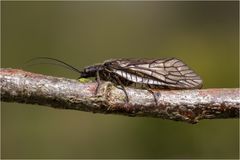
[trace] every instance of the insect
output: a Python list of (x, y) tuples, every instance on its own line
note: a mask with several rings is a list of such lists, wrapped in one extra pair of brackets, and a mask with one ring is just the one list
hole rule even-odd
[[(101, 80), (110, 81), (123, 90), (126, 96), (127, 102), (129, 101), (125, 86), (131, 86), (149, 90), (152, 94), (154, 89), (198, 89), (202, 87), (202, 79), (182, 61), (178, 59), (174, 58), (152, 59), (115, 59), (106, 61), (101, 64), (97, 64), (86, 67), (81, 71), (74, 67), (64, 62), (57, 59), (45, 57), (40, 57), (36, 59), (45, 59), (52, 60), (58, 62), (68, 68), (79, 73), (81, 78), (95, 77), (98, 84), (96, 91), (97, 93)], [(154, 98), (156, 102), (156, 98), (154, 94)]]

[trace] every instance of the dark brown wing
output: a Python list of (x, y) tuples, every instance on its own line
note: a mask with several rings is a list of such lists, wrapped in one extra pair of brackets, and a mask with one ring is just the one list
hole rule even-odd
[(168, 58), (164, 59), (156, 59), (152, 60), (144, 59), (122, 59), (111, 61), (112, 67), (114, 72), (120, 76), (127, 79), (128, 80), (137, 83), (141, 83), (159, 86), (164, 86), (175, 89), (188, 89), (201, 88), (202, 84), (202, 81), (200, 77), (184, 63), (180, 60), (175, 58)]

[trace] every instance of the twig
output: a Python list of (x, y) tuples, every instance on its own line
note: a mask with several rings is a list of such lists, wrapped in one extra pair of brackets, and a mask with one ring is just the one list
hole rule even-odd
[(126, 88), (130, 102), (128, 103), (125, 102), (125, 95), (123, 91), (117, 88), (111, 82), (102, 82), (99, 91), (97, 95), (94, 95), (97, 83), (80, 83), (79, 81), (70, 79), (42, 75), (23, 71), (16, 69), (0, 69), (1, 91), (1, 100), (7, 102), (14, 102), (44, 105), (64, 109), (72, 109), (84, 111), (88, 111), (102, 113), (113, 113), (122, 114), (130, 116), (140, 116), (159, 117), (164, 119), (168, 119), (192, 123), (196, 123), (199, 119), (232, 118), (239, 118), (240, 101), (239, 88), (231, 89), (213, 89), (191, 90), (176, 90), (160, 91), (156, 93), (158, 104), (157, 106), (155, 102), (152, 94), (145, 90), (130, 88)]

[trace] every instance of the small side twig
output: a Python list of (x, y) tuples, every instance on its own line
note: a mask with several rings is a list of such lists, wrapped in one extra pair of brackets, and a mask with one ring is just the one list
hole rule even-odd
[(96, 96), (95, 93), (97, 83), (80, 83), (79, 81), (70, 79), (42, 75), (28, 72), (16, 69), (1, 69), (0, 74), (1, 100), (7, 102), (16, 102), (21, 103), (36, 104), (54, 107), (54, 108), (69, 109), (102, 113), (114, 113), (132, 116), (138, 116), (161, 117), (159, 118), (195, 123), (202, 119), (229, 118), (239, 118), (240, 101), (239, 88), (231, 89), (213, 89), (191, 90), (163, 90), (158, 92), (157, 105), (152, 94), (145, 90), (130, 88), (126, 88), (129, 98), (129, 103), (125, 103), (125, 95), (122, 90), (118, 89), (111, 82), (102, 82), (98, 93)]

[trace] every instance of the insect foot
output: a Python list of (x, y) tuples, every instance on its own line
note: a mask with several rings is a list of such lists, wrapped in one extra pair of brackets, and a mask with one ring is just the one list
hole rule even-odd
[(107, 98), (109, 93), (111, 89), (114, 85), (110, 82), (106, 82), (102, 81), (101, 83), (96, 85), (96, 90), (95, 88), (94, 95), (97, 97), (102, 97)]
[(124, 86), (117, 86), (115, 87), (123, 91), (125, 95), (125, 98), (126, 104), (129, 103), (129, 97), (126, 90)]

